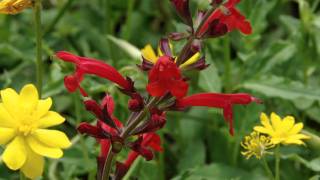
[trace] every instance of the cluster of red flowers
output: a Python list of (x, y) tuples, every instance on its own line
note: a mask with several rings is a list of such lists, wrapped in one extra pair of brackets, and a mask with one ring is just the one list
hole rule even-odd
[[(182, 69), (180, 66), (187, 62), (194, 54), (201, 52), (201, 41), (206, 38), (218, 37), (234, 30), (239, 30), (245, 34), (250, 34), (252, 30), (250, 24), (240, 12), (234, 7), (241, 0), (229, 0), (225, 3), (220, 0), (213, 0), (211, 9), (206, 12), (199, 12), (194, 23), (189, 8), (189, 0), (170, 0), (178, 14), (189, 28), (188, 32), (176, 32), (169, 35), (170, 39), (175, 41), (185, 39), (188, 41), (177, 57), (174, 56), (171, 51), (169, 40), (165, 38), (161, 39), (159, 46), (162, 55), (153, 63), (143, 58), (142, 64), (137, 66), (143, 71), (147, 71), (149, 81), (146, 87), (147, 94), (136, 90), (134, 86), (134, 81), (127, 77), (123, 77), (116, 69), (102, 61), (84, 57), (80, 57), (67, 52), (59, 52), (55, 55), (64, 61), (73, 63), (76, 66), (74, 74), (66, 76), (64, 80), (66, 88), (69, 92), (73, 92), (79, 89), (83, 96), (88, 96), (88, 93), (80, 86), (81, 82), (86, 74), (95, 75), (108, 80), (118, 85), (120, 91), (129, 96), (128, 109), (132, 112), (125, 125), (113, 115), (114, 107), (114, 102), (111, 96), (107, 94), (99, 105), (95, 100), (89, 100), (83, 101), (87, 110), (93, 113), (98, 120), (96, 125), (92, 125), (88, 123), (81, 123), (78, 128), (78, 132), (87, 134), (97, 139), (101, 146), (101, 153), (98, 159), (98, 165), (99, 169), (98, 178), (102, 176), (104, 167), (110, 154), (116, 154), (120, 152), (123, 147), (129, 147), (132, 151), (124, 163), (117, 162), (115, 175), (116, 179), (121, 179), (125, 174), (133, 162), (139, 155), (150, 161), (153, 157), (153, 151), (162, 151), (160, 138), (155, 132), (163, 127), (166, 122), (165, 111), (182, 111), (191, 106), (203, 106), (223, 109), (223, 114), (230, 127), (230, 134), (234, 133), (233, 129), (232, 110), (233, 105), (238, 104), (244, 105), (253, 102), (260, 102), (259, 100), (245, 93), (234, 94), (202, 93), (187, 96), (189, 87), (187, 78), (183, 74), (183, 70), (203, 70), (208, 66), (205, 62), (205, 58), (203, 57), (194, 62), (187, 64), (187, 68)], [(137, 136), (136, 140), (130, 142), (127, 138), (133, 136)]]

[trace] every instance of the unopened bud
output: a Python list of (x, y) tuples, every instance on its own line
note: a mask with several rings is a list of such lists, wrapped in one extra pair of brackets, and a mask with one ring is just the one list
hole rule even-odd
[(137, 99), (130, 99), (128, 103), (128, 106), (129, 110), (133, 111), (134, 112), (140, 111), (143, 107), (143, 103)]

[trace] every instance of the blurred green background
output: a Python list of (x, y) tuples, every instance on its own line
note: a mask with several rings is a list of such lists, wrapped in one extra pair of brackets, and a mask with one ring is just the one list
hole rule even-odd
[[(288, 146), (282, 148), (281, 178), (291, 180), (320, 179), (320, 131), (320, 7), (319, 0), (242, 0), (238, 7), (252, 23), (253, 34), (245, 37), (236, 31), (224, 37), (205, 41), (204, 52), (210, 67), (200, 72), (191, 72), (186, 75), (190, 78), (191, 87), (188, 94), (199, 92), (248, 92), (264, 100), (264, 105), (238, 106), (234, 107), (235, 137), (230, 136), (220, 110), (201, 108), (193, 108), (185, 113), (173, 112), (168, 113), (166, 126), (159, 133), (162, 137), (165, 152), (156, 155), (154, 160), (147, 162), (143, 159), (138, 159), (129, 172), (131, 179), (153, 180), (170, 179), (216, 179), (220, 180), (233, 179), (267, 179), (267, 175), (261, 165), (261, 161), (254, 158), (247, 160), (240, 154), (241, 149), (240, 144), (244, 136), (250, 133), (254, 125), (259, 124), (259, 116), (262, 111), (267, 113), (276, 112), (282, 116), (289, 115), (295, 116), (296, 120), (305, 124), (305, 129), (316, 136), (304, 146)], [(183, 31), (185, 28), (171, 6), (169, 0), (92, 0), (88, 1), (76, 0), (44, 0), (42, 17), (44, 36), (44, 44), (45, 76), (43, 97), (52, 96), (54, 100), (54, 109), (64, 115), (67, 119), (66, 123), (59, 128), (67, 133), (74, 143), (73, 147), (65, 151), (64, 157), (59, 160), (47, 160), (45, 173), (43, 179), (57, 180), (80, 179), (94, 179), (96, 171), (96, 156), (100, 151), (94, 139), (76, 134), (75, 128), (80, 121), (94, 122), (94, 117), (85, 111), (79, 94), (68, 94), (63, 85), (63, 77), (73, 71), (72, 66), (56, 59), (53, 55), (57, 50), (66, 50), (80, 55), (101, 59), (114, 66), (123, 74), (135, 79), (138, 90), (143, 90), (147, 82), (146, 74), (140, 71), (135, 66), (141, 62), (139, 50), (149, 43), (155, 48), (160, 38), (177, 31)], [(20, 14), (12, 16), (0, 15), (0, 88), (12, 87), (18, 90), (26, 83), (35, 82), (35, 44), (32, 9), (28, 9)], [(87, 77), (82, 84), (88, 90), (91, 97), (98, 100), (107, 92), (112, 94), (116, 103), (116, 116), (123, 121), (128, 117), (127, 102), (128, 98), (119, 93), (116, 87), (108, 82), (95, 77)], [(0, 179), (18, 179), (18, 173), (10, 172), (1, 162), (0, 167)], [(198, 9), (208, 9), (208, 0), (191, 0), (191, 8), (193, 13)], [(117, 156), (120, 161), (126, 159), (126, 151)], [(267, 160), (272, 168), (275, 160), (271, 155)], [(184, 42), (174, 43), (176, 53)]]

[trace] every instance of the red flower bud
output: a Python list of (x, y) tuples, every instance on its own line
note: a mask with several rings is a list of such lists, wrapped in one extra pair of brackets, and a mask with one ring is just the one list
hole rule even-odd
[(191, 14), (189, 8), (189, 0), (170, 0), (173, 5), (175, 8), (178, 14), (181, 18), (187, 25), (192, 26), (193, 22), (192, 24), (192, 19)]
[(94, 126), (88, 123), (84, 122), (82, 122), (77, 128), (78, 131), (82, 134), (86, 134), (96, 138), (102, 139), (104, 138), (108, 138), (108, 134), (103, 132), (102, 129), (101, 129), (96, 126)]

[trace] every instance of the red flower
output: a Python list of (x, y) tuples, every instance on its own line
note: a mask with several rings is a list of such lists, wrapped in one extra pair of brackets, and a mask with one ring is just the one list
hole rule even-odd
[(125, 79), (116, 69), (109, 65), (99, 60), (83, 57), (77, 56), (67, 52), (61, 51), (57, 53), (56, 52), (56, 56), (61, 59), (68, 62), (75, 64), (76, 68), (75, 73), (72, 75), (66, 76), (64, 80), (65, 85), (69, 92), (73, 92), (79, 88), (83, 96), (87, 96), (87, 93), (81, 88), (80, 84), (85, 74), (89, 74), (96, 75), (103, 78), (107, 79), (117, 84), (121, 87), (126, 91), (128, 91), (132, 92), (133, 90), (133, 84), (130, 79)]
[[(214, 21), (219, 19), (219, 23), (225, 24), (227, 27), (228, 32), (232, 31), (235, 29), (241, 30), (240, 31), (245, 34), (250, 34), (252, 33), (252, 29), (249, 20), (248, 22), (245, 18), (234, 6), (240, 2), (240, 0), (228, 0), (228, 2), (223, 5), (224, 6), (214, 11), (209, 17), (203, 25), (204, 26), (198, 27), (200, 28), (198, 32), (198, 37), (202, 37), (207, 31), (213, 31), (209, 29), (212, 28), (218, 28), (216, 27), (224, 28), (220, 25), (212, 26), (212, 23), (218, 23)], [(222, 30), (217, 30), (220, 31)]]
[(190, 26), (192, 26), (193, 22), (192, 24), (192, 19), (191, 14), (189, 8), (189, 0), (170, 0), (173, 5), (175, 8), (178, 14), (183, 20), (184, 22)]
[(233, 117), (232, 106), (235, 104), (239, 104), (244, 105), (249, 104), (253, 102), (261, 103), (262, 102), (258, 99), (249, 95), (249, 94), (242, 93), (236, 94), (229, 94), (207, 93), (199, 93), (201, 94), (196, 94), (177, 100), (176, 105), (177, 108), (184, 108), (192, 106), (205, 106), (209, 107), (222, 108), (223, 110), (224, 117), (229, 124), (230, 130), (230, 134), (234, 135), (233, 122)]
[(188, 88), (188, 84), (184, 81), (181, 75), (181, 73), (179, 69), (175, 63), (173, 58), (168, 56), (161, 56), (154, 66), (153, 67), (149, 72), (149, 82), (147, 86), (147, 90), (151, 95), (156, 97), (160, 97), (164, 95), (169, 92), (174, 96), (178, 98), (181, 98), (185, 96), (187, 92)]
[[(137, 158), (140, 155), (144, 155), (140, 153), (147, 153), (143, 156), (145, 157), (146, 154), (151, 155), (149, 154), (151, 151), (149, 149), (160, 152), (164, 150), (162, 149), (161, 144), (161, 140), (159, 136), (157, 134), (153, 133), (147, 133), (142, 136), (140, 136), (141, 139), (139, 148), (135, 149), (135, 148), (132, 149), (134, 150), (130, 152), (127, 159), (124, 163), (121, 163), (117, 162), (116, 173), (116, 179), (121, 179), (126, 173), (129, 169), (133, 163)], [(138, 150), (142, 150), (144, 152), (137, 152)], [(148, 159), (146, 160), (151, 160), (152, 158)], [(154, 156), (151, 153), (152, 157)]]

